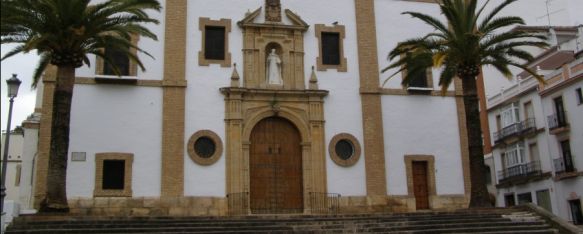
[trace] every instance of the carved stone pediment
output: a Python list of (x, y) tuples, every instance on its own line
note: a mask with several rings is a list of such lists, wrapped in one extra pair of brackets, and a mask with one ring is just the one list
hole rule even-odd
[(251, 27), (263, 27), (286, 28), (290, 28), (297, 29), (305, 31), (309, 28), (309, 25), (298, 15), (292, 11), (288, 9), (284, 10), (286, 16), (292, 24), (288, 25), (281, 23), (281, 20), (276, 22), (272, 21), (267, 21), (267, 20), (263, 23), (256, 23), (256, 18), (261, 14), (262, 7), (259, 7), (254, 11), (250, 13), (246, 14), (245, 18), (244, 18), (236, 23), (242, 28)]

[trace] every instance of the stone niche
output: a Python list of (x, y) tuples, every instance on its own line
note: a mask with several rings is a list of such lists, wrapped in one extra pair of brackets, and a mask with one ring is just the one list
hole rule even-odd
[[(288, 9), (284, 11), (285, 23), (279, 16), (282, 8), (278, 0), (266, 0), (266, 16), (264, 20), (258, 18), (262, 8), (246, 14), (245, 18), (238, 22), (243, 34), (243, 76), (239, 77), (236, 67), (231, 78), (231, 86), (219, 89), (225, 97), (226, 163), (227, 173), (227, 199), (229, 213), (250, 214), (249, 205), (250, 180), (249, 173), (250, 143), (250, 135), (256, 124), (265, 118), (276, 116), (286, 119), (295, 125), (301, 136), (302, 171), (304, 202), (304, 213), (312, 213), (309, 198), (310, 193), (325, 193), (327, 188), (324, 126), (324, 97), (328, 95), (328, 91), (318, 89), (317, 80), (313, 69), (308, 90), (306, 86), (304, 63), (304, 34), (309, 26), (297, 15)], [(281, 84), (270, 84), (267, 79), (267, 58), (273, 49), (281, 61)]]
[[(286, 9), (285, 14), (292, 23), (291, 25), (286, 25), (280, 22), (268, 21), (264, 23), (255, 23), (257, 17), (261, 11), (261, 7), (255, 11), (249, 14), (242, 20), (237, 23), (243, 30), (243, 50), (244, 60), (243, 73), (244, 81), (243, 83), (246, 88), (272, 88), (301, 90), (305, 88), (304, 55), (304, 33), (309, 27), (301, 18), (291, 11)], [(283, 86), (270, 86), (267, 82), (266, 72), (267, 68), (267, 57), (273, 48), (280, 58), (282, 65), (281, 70), (283, 82)]]

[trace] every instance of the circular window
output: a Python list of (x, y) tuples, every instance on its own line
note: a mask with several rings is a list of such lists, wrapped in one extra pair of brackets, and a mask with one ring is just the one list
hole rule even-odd
[(342, 139), (336, 143), (335, 148), (336, 153), (341, 159), (346, 160), (353, 156), (354, 152), (354, 148), (352, 144), (347, 140), (346, 139)]
[(355, 164), (358, 160), (360, 156), (360, 145), (355, 137), (350, 134), (346, 133), (341, 133), (334, 136), (330, 142), (329, 147), (329, 151), (331, 159), (337, 164), (341, 166), (351, 166)]
[(200, 157), (205, 158), (209, 158), (215, 153), (216, 149), (216, 145), (213, 140), (207, 137), (200, 137), (195, 141), (194, 146), (195, 151)]
[(198, 164), (203, 165), (208, 165), (212, 164), (217, 161), (220, 157), (222, 153), (222, 143), (220, 139), (217, 134), (209, 130), (202, 130), (197, 132), (191, 136), (188, 143), (187, 148), (188, 153), (192, 160)]

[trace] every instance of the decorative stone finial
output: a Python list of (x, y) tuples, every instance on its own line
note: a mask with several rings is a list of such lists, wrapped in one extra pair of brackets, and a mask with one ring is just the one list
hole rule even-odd
[(315, 67), (313, 66), (312, 65), (312, 69), (309, 81), (309, 89), (313, 90), (317, 90), (318, 88), (318, 82), (317, 77), (315, 71)]
[(231, 87), (240, 87), (240, 77), (237, 70), (236, 65), (236, 63), (234, 63), (233, 66), (233, 71), (231, 77)]

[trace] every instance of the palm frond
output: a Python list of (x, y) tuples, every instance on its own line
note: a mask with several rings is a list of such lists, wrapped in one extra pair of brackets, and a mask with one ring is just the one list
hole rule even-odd
[(479, 29), (483, 29), (486, 25), (490, 24), (491, 20), (503, 9), (507, 7), (509, 5), (516, 1), (517, 0), (505, 0), (504, 2), (494, 8), (482, 21), (478, 27)]
[[(152, 58), (153, 56), (132, 43), (132, 36), (139, 36), (150, 39), (157, 40), (157, 35), (143, 25), (152, 23), (158, 24), (159, 20), (148, 15), (149, 11), (159, 12), (162, 8), (157, 0), (106, 0), (92, 5), (90, 0), (2, 0), (2, 15), (0, 27), (1, 43), (19, 43), (19, 49), (9, 53), (6, 57), (22, 52), (37, 50), (43, 57), (43, 62), (49, 61), (54, 62), (48, 58), (67, 57), (73, 57), (90, 66), (87, 54), (95, 54), (102, 57), (106, 60), (107, 55), (96, 52), (108, 47), (115, 48), (127, 55), (129, 59), (143, 69), (145, 68), (139, 56), (135, 55), (133, 50)], [(74, 66), (80, 66), (76, 62)]]
[(32, 79), (33, 79), (32, 85), (31, 86), (32, 88), (36, 88), (38, 83), (40, 80), (42, 76), (42, 75), (46, 69), (50, 64), (50, 59), (51, 61), (50, 55), (46, 53), (44, 53), (40, 55), (40, 58), (38, 63), (33, 73)]

